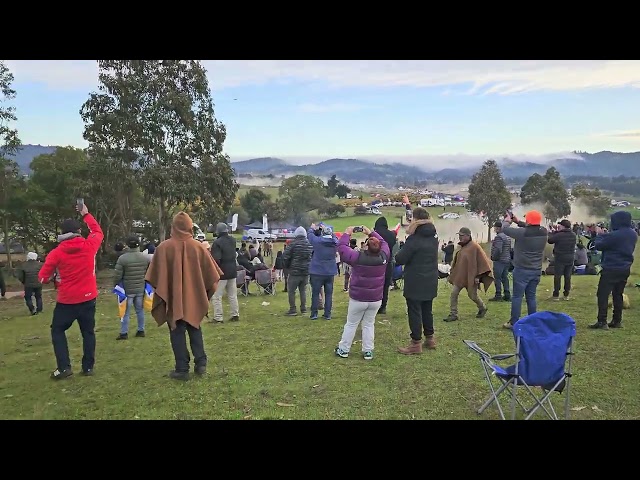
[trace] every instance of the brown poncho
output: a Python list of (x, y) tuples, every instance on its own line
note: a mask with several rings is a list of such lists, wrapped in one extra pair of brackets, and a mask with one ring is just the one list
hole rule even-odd
[(151, 314), (159, 326), (167, 322), (172, 330), (177, 320), (184, 320), (197, 329), (208, 312), (209, 301), (215, 292), (222, 273), (207, 250), (192, 235), (193, 222), (186, 213), (180, 212), (173, 219), (171, 238), (163, 242), (156, 248), (154, 256), (146, 275), (146, 280), (155, 289)]
[(468, 288), (474, 285), (476, 278), (480, 278), (480, 282), (485, 286), (485, 293), (494, 280), (492, 276), (492, 266), (487, 256), (481, 246), (474, 241), (470, 241), (469, 243), (461, 247), (455, 254), (448, 281), (452, 284), (460, 288)]

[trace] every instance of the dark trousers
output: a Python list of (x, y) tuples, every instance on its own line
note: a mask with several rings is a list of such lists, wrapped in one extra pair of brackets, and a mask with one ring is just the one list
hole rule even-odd
[(410, 331), (411, 331), (410, 335), (413, 340), (419, 341), (422, 337), (422, 332), (426, 336), (434, 335), (434, 331), (432, 307), (433, 300), (425, 301), (414, 300), (406, 298), (407, 307)]
[(6, 285), (3, 277), (1, 271), (0, 274), (0, 296), (5, 297), (6, 293)]
[[(42, 291), (42, 287), (25, 287), (24, 290), (25, 294), (24, 296), (26, 305), (31, 313), (37, 311), (38, 313), (43, 311)], [(35, 297), (36, 303), (36, 308), (34, 308), (32, 297)]]
[(289, 269), (285, 268), (283, 269), (284, 283), (284, 292), (288, 292), (288, 283), (289, 273)]
[(388, 302), (388, 298), (389, 288), (391, 284), (392, 280), (393, 270), (393, 265), (390, 263), (388, 263), (387, 268), (385, 275), (385, 281), (383, 289), (383, 296), (381, 305), (380, 310), (385, 311)]
[(320, 293), (322, 289), (324, 292), (324, 317), (330, 318), (332, 309), (332, 298), (334, 282), (334, 275), (310, 275), (310, 281), (312, 289), (311, 315), (317, 315), (320, 303)]
[(496, 298), (501, 298), (504, 291), (504, 297), (508, 298), (511, 296), (510, 289), (508, 273), (509, 274), (510, 263), (502, 262), (498, 261), (494, 261), (493, 266), (495, 282), (495, 294)]
[(194, 363), (196, 367), (202, 367), (207, 365), (207, 357), (205, 353), (202, 330), (191, 325), (187, 322), (179, 319), (176, 323), (176, 328), (170, 331), (170, 338), (175, 360), (175, 371), (181, 373), (189, 372), (190, 357), (186, 341), (186, 335), (188, 331), (191, 352), (194, 357)]
[(630, 274), (630, 269), (622, 270), (607, 270), (603, 269), (601, 272), (597, 290), (598, 312), (597, 322), (606, 323), (608, 314), (608, 304), (609, 296), (612, 295), (613, 311), (613, 315), (612, 322), (617, 324), (622, 322), (623, 302), (623, 293)]
[(556, 263), (554, 266), (554, 284), (553, 297), (555, 298), (559, 297), (559, 294), (561, 286), (561, 280), (564, 276), (564, 293), (563, 291), (565, 297), (569, 296), (571, 289), (571, 281), (574, 265), (572, 264), (560, 264)]
[(83, 371), (94, 369), (96, 341), (94, 330), (95, 326), (96, 299), (90, 301), (78, 304), (65, 304), (57, 303), (54, 309), (51, 330), (52, 342), (58, 370), (62, 371), (71, 368), (66, 332), (72, 325), (77, 319), (83, 341), (83, 348), (82, 367)]

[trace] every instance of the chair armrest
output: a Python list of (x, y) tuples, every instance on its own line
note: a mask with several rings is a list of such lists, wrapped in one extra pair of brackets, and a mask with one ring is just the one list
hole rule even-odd
[(514, 354), (497, 354), (499, 355), (490, 356), (491, 360), (499, 361), (514, 357), (516, 355)]

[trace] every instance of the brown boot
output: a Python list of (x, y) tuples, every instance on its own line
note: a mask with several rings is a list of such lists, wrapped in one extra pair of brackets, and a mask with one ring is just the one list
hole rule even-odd
[(407, 347), (403, 348), (398, 348), (398, 352), (404, 355), (422, 354), (422, 344), (420, 340), (417, 341), (412, 339), (410, 344)]
[(423, 344), (423, 348), (428, 349), (434, 349), (436, 348), (436, 344), (435, 340), (434, 335), (429, 335), (424, 337), (426, 338), (425, 339)]

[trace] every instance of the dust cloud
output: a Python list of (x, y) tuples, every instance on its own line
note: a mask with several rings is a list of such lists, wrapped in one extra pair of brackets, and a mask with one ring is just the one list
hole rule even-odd
[(466, 227), (471, 230), (473, 238), (480, 243), (487, 243), (488, 227), (481, 219), (472, 217), (467, 213), (462, 213), (460, 219), (443, 219), (436, 217), (441, 211), (428, 209), (431, 215), (438, 234), (439, 243), (451, 241), (457, 244), (458, 238), (457, 234), (462, 227)]
[[(571, 209), (571, 214), (567, 218), (573, 223), (579, 223), (583, 222), (584, 224), (595, 223), (601, 220), (600, 218), (591, 214), (588, 207), (581, 201), (576, 201), (570, 203)], [(518, 218), (524, 220), (525, 213), (531, 210), (536, 210), (543, 214), (544, 208), (544, 204), (540, 203), (535, 203), (524, 206), (520, 205), (513, 209), (513, 212)], [(554, 222), (554, 220), (550, 220), (543, 216), (543, 224), (547, 225)]]
[(255, 178), (241, 177), (237, 177), (236, 180), (241, 186), (256, 187), (280, 187), (282, 180), (279, 178), (273, 178), (273, 179), (265, 177)]

